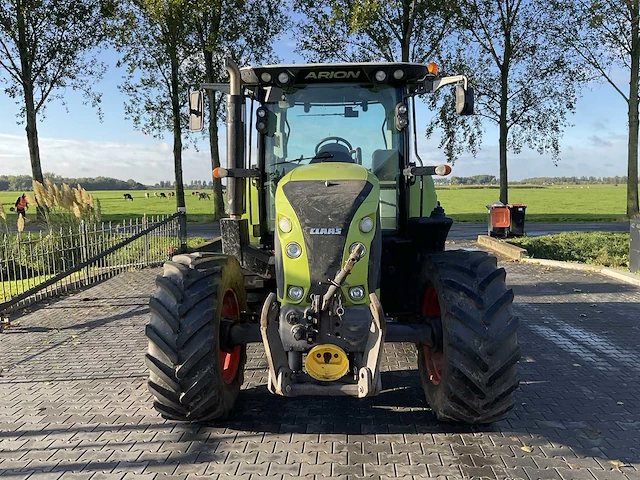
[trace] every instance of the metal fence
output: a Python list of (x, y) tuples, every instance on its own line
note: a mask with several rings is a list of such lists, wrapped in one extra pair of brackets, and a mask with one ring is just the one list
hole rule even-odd
[(127, 270), (159, 265), (169, 259), (180, 247), (180, 217), (183, 213), (176, 213), (169, 216), (145, 217), (120, 223), (87, 224), (83, 222), (76, 228), (51, 229), (33, 233), (15, 233), (0, 235), (0, 316), (47, 297), (52, 297), (71, 290), (98, 282)]

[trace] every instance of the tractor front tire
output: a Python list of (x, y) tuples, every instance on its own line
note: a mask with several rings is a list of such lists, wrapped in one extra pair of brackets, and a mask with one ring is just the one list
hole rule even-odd
[(513, 293), (505, 284), (505, 270), (497, 267), (496, 258), (484, 252), (459, 250), (427, 255), (423, 263), (420, 304), (423, 316), (431, 318), (435, 322), (439, 345), (433, 348), (418, 344), (418, 365), (427, 401), (438, 420), (471, 424), (486, 424), (503, 419), (514, 406), (514, 391), (518, 386), (518, 364), (521, 354), (517, 339), (518, 320), (512, 309)]
[(246, 296), (243, 276), (238, 263), (234, 257), (212, 254), (196, 253), (175, 256), (164, 264), (163, 275), (156, 278), (157, 289), (150, 300), (151, 319), (145, 330), (150, 345), (145, 360), (150, 372), (148, 387), (154, 398), (154, 408), (166, 419), (195, 422), (209, 421), (226, 417), (234, 406), (243, 380), (243, 372), (246, 359), (246, 349), (244, 345), (235, 346), (229, 351), (221, 351), (220, 346), (220, 326), (222, 317), (239, 318), (241, 311), (246, 309)]

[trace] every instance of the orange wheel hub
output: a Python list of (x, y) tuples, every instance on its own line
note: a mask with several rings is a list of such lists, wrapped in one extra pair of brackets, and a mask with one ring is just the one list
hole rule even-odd
[[(221, 350), (219, 352), (220, 367), (222, 372), (222, 377), (225, 383), (230, 384), (236, 379), (241, 357), (241, 345), (236, 345), (231, 352), (225, 352)], [(221, 317), (239, 317), (240, 313), (240, 310), (235, 292), (231, 289), (228, 289), (224, 294), (221, 312)]]
[[(423, 344), (423, 362), (429, 376), (430, 381), (435, 385), (439, 384), (442, 378), (443, 362), (443, 351), (437, 351)], [(425, 291), (423, 299), (421, 312), (423, 316), (440, 316), (441, 312), (435, 288), (429, 286)]]

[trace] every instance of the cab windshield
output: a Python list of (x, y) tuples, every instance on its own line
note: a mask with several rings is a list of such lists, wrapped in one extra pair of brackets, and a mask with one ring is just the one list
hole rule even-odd
[[(402, 100), (401, 89), (389, 86), (366, 86), (350, 84), (339, 84), (323, 85), (314, 84), (292, 89), (284, 93), (280, 101), (264, 104), (268, 111), (268, 129), (264, 136), (265, 169), (267, 174), (267, 189), (272, 200), (277, 182), (284, 174), (301, 165), (320, 162), (347, 162), (361, 164), (379, 178), (381, 190), (381, 223), (383, 229), (396, 229), (397, 206), (396, 185), (399, 169), (399, 156), (402, 150), (400, 133), (395, 126), (395, 107)], [(271, 224), (274, 219), (273, 202), (268, 202), (268, 215)]]

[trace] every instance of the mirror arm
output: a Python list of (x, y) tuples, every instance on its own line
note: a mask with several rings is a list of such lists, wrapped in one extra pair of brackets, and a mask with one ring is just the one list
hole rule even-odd
[(200, 88), (204, 90), (209, 90), (218, 91), (227, 94), (231, 93), (230, 92), (230, 84), (228, 83), (204, 83), (200, 85)]
[(433, 92), (437, 91), (437, 90), (446, 85), (455, 84), (462, 82), (465, 90), (467, 90), (468, 86), (468, 80), (466, 76), (462, 75), (458, 75), (456, 76), (451, 76), (439, 78), (432, 82), (433, 88)]

